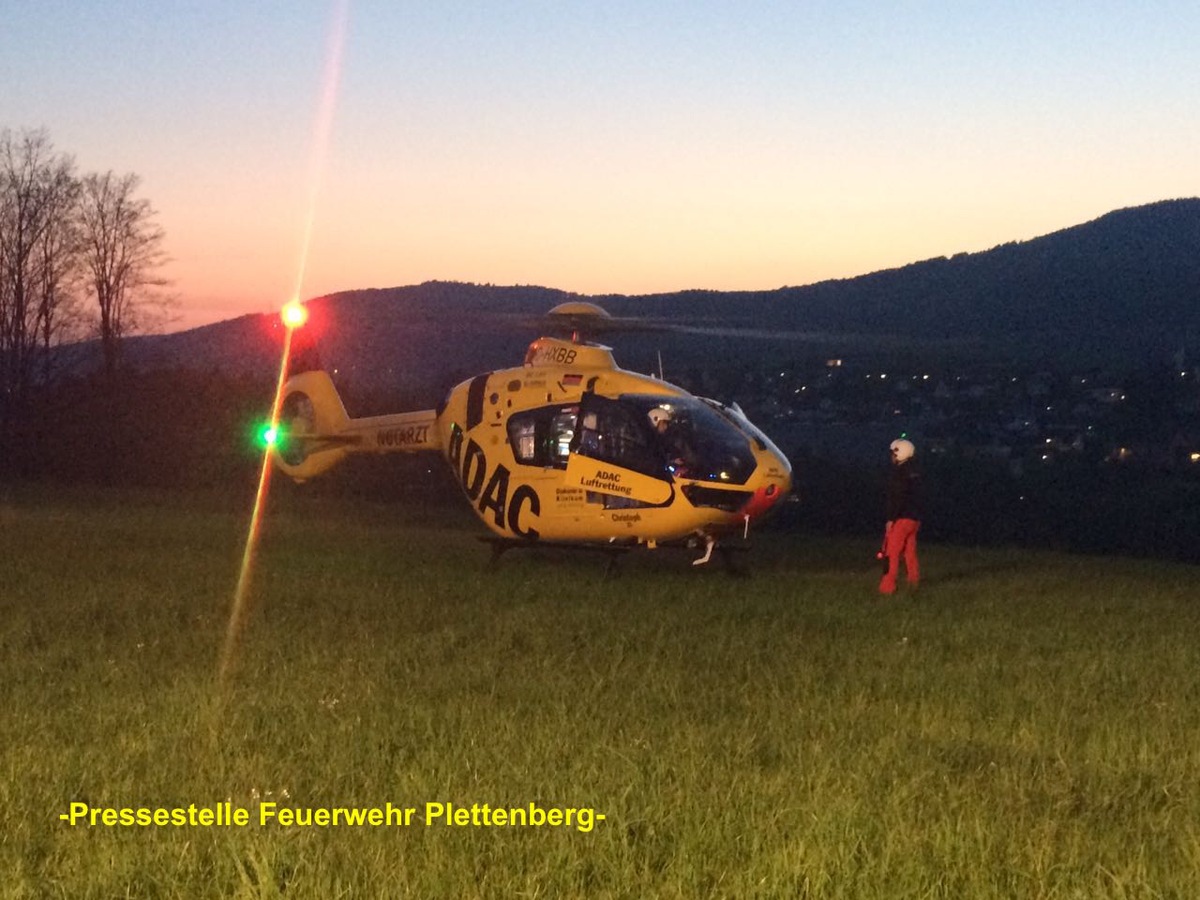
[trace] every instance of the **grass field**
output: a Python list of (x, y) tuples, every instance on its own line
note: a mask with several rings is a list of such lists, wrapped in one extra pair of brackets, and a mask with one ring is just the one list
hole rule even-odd
[[(289, 488), (274, 499), (255, 570), (245, 631), (225, 687), (216, 678), (249, 514), (209, 497), (0, 489), (0, 872), (0, 897), (592, 897), (1069, 898), (1200, 897), (1200, 613), (1193, 566), (930, 545), (923, 549), (926, 581), (918, 598), (877, 599), (871, 545), (786, 534), (764, 533), (751, 556), (753, 578), (736, 580), (664, 552), (625, 559), (620, 577), (605, 579), (603, 561), (585, 554), (510, 554), (493, 570), (468, 515), (306, 497)], [(111, 825), (64, 821), (75, 803), (94, 809), (212, 809), (224, 803), (249, 817), (247, 825)], [(568, 825), (452, 825), (427, 817), (426, 803), (546, 810), (586, 809), (606, 818)], [(260, 825), (271, 804), (309, 812), (347, 807), (412, 807), (410, 824)]]

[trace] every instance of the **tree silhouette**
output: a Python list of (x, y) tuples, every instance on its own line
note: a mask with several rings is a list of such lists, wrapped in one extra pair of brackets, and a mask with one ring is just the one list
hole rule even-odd
[(78, 261), (78, 232), (75, 212), (79, 189), (72, 158), (55, 153), (47, 134), (40, 130), (16, 134), (5, 129), (0, 135), (0, 406), (3, 420), (25, 403), (41, 362), (42, 384), (50, 377), (51, 349), (76, 323), (72, 289)]
[(162, 248), (164, 233), (153, 221), (155, 212), (148, 201), (134, 196), (140, 180), (133, 174), (117, 176), (110, 171), (103, 174), (89, 174), (83, 179), (80, 206), (80, 215), (83, 237), (83, 258), (88, 291), (98, 308), (98, 336), (101, 343), (105, 372), (111, 376), (119, 365), (121, 341), (128, 334), (149, 324), (146, 319), (162, 312), (170, 301), (158, 290), (168, 284), (155, 273), (168, 260)]

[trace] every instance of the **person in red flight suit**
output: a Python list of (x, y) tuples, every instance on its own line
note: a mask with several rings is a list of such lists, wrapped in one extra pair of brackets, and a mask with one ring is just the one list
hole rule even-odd
[(899, 438), (890, 444), (891, 464), (886, 496), (886, 526), (882, 554), (888, 564), (879, 585), (879, 593), (890, 596), (896, 591), (900, 560), (904, 560), (908, 587), (915, 590), (921, 581), (917, 549), (917, 535), (920, 528), (922, 515), (922, 482), (920, 470), (914, 460), (915, 448), (911, 441)]

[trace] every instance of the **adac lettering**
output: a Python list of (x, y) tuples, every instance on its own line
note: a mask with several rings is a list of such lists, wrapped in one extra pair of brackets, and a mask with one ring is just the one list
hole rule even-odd
[(632, 487), (621, 484), (621, 474), (600, 469), (590, 478), (581, 478), (579, 484), (583, 487), (602, 489), (608, 492), (628, 496), (632, 496)]
[(464, 446), (464, 431), (457, 424), (452, 425), (447, 451), (447, 457), (467, 496), (483, 516), (490, 513), (496, 526), (528, 539), (537, 539), (540, 533), (533, 527), (521, 528), (523, 509), (528, 509), (529, 516), (536, 518), (540, 513), (540, 499), (534, 488), (524, 484), (517, 485), (510, 493), (510, 471), (502, 464), (497, 464), (490, 473), (485, 451), (475, 440), (467, 439)]

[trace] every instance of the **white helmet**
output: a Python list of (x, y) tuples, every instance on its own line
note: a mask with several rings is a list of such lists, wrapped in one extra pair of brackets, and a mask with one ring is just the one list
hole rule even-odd
[(671, 418), (670, 413), (665, 409), (661, 407), (655, 407), (647, 413), (652, 425), (656, 428), (662, 423), (668, 423)]
[(890, 449), (893, 456), (897, 462), (903, 462), (913, 457), (915, 453), (915, 447), (912, 442), (906, 439), (897, 439), (890, 444)]

